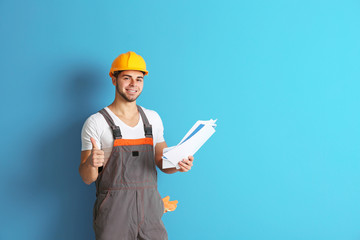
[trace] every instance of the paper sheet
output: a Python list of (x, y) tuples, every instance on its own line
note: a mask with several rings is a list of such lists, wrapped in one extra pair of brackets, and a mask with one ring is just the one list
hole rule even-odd
[(195, 154), (208, 139), (215, 133), (216, 120), (212, 120), (206, 121), (197, 121), (194, 125), (183, 138), (178, 145), (171, 147), (163, 149), (163, 169), (176, 167), (178, 169), (180, 168), (178, 164), (182, 159)]

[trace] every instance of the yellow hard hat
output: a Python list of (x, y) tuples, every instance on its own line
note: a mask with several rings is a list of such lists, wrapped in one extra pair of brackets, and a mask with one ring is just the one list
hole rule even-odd
[(146, 69), (146, 64), (144, 60), (141, 56), (136, 54), (135, 52), (129, 51), (129, 52), (121, 54), (114, 60), (111, 66), (110, 73), (109, 72), (110, 77), (113, 77), (113, 73), (116, 71), (129, 70), (136, 70), (144, 72), (144, 76), (148, 74), (148, 71)]

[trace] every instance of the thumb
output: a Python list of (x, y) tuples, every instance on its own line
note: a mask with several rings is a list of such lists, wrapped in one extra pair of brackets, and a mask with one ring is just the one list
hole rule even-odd
[(90, 140), (92, 144), (93, 148), (94, 149), (98, 149), (95, 139), (91, 137)]

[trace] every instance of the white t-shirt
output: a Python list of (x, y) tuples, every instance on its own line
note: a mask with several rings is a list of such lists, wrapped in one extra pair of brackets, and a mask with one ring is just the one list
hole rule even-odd
[[(85, 122), (83, 126), (81, 134), (82, 146), (82, 151), (88, 150), (92, 150), (92, 144), (89, 138), (93, 137), (96, 141), (98, 147), (104, 151), (105, 157), (105, 165), (107, 161), (110, 156), (113, 146), (114, 140), (111, 128), (106, 121), (102, 114), (98, 113), (95, 113), (88, 118)], [(137, 139), (145, 137), (144, 127), (142, 119), (139, 113), (139, 121), (137, 125), (133, 127), (128, 126), (122, 121), (107, 107), (104, 109), (109, 113), (113, 120), (115, 124), (120, 128), (123, 139)], [(154, 148), (157, 143), (164, 142), (163, 130), (163, 126), (162, 121), (159, 115), (155, 111), (146, 109), (142, 107), (147, 118), (152, 127), (153, 140)]]

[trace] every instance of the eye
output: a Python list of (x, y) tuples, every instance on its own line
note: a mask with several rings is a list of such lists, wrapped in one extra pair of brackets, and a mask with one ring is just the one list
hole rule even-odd
[(137, 79), (138, 82), (142, 82), (142, 79)]

